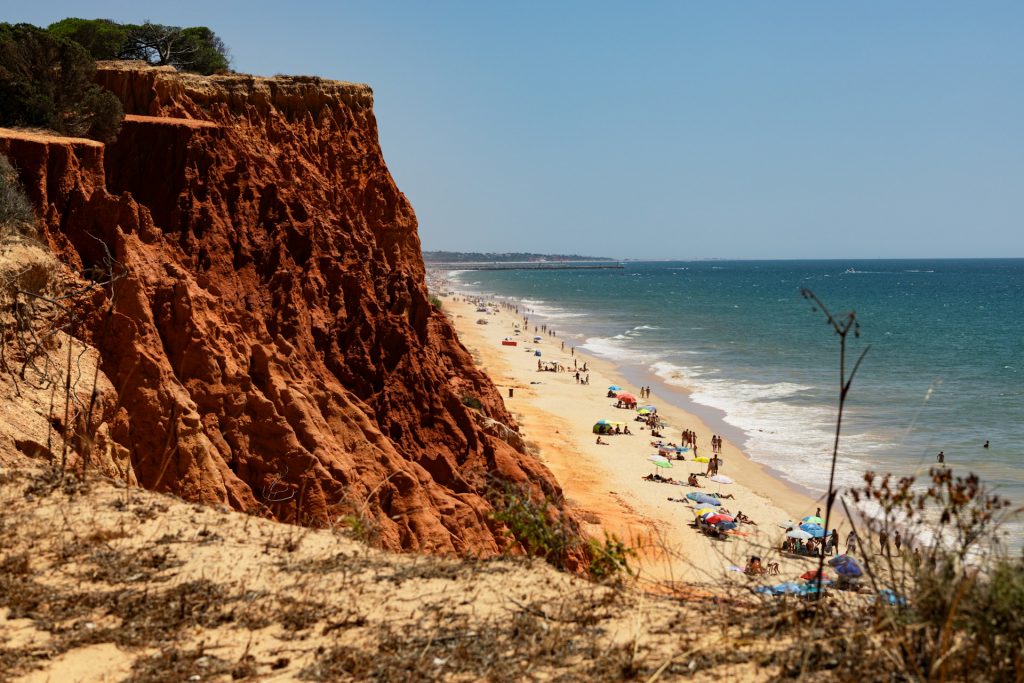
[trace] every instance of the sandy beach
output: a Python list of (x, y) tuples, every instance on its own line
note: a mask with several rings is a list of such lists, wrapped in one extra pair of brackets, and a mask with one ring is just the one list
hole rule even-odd
[[(784, 536), (783, 523), (813, 514), (823, 503), (771, 475), (728, 440), (723, 441), (721, 472), (735, 481), (724, 485), (705, 479), (706, 463), (694, 462), (692, 450), (669, 469), (658, 469), (647, 459), (656, 453), (649, 430), (635, 420), (635, 410), (615, 408), (615, 400), (607, 397), (608, 387), (615, 384), (639, 396), (639, 387), (629, 386), (613, 364), (586, 354), (555, 337), (538, 332), (543, 341), (535, 343), (533, 325), (516, 335), (516, 327), (523, 328), (523, 318), (510, 310), (495, 308), (489, 313), (478, 312), (476, 304), (459, 293), (440, 297), (464, 344), (495, 383), (520, 425), (525, 440), (555, 475), (588, 533), (599, 539), (612, 533), (640, 550), (637, 564), (639, 581), (668, 585), (679, 583), (721, 585), (722, 580), (749, 581), (734, 568), (742, 568), (751, 554), (780, 565), (780, 576), (765, 577), (765, 581), (791, 580), (814, 566), (814, 560), (780, 555), (778, 548)], [(735, 496), (722, 502), (731, 513), (741, 512), (757, 524), (744, 524), (725, 541), (709, 538), (692, 527), (695, 507), (682, 499), (695, 490)], [(699, 456), (711, 456), (712, 431), (700, 418), (666, 402), (652, 386), (651, 397), (640, 402), (654, 404), (667, 427), (662, 430), (663, 441), (679, 443), (683, 429), (696, 431)], [(598, 445), (591, 428), (600, 419), (626, 422), (633, 434), (602, 437), (609, 445)], [(563, 372), (538, 371), (537, 360), (556, 361), (571, 371)], [(654, 471), (683, 483), (682, 486), (643, 479)], [(589, 386), (575, 381), (574, 360), (578, 368), (588, 365)], [(697, 472), (701, 490), (684, 485), (691, 472)], [(832, 514), (844, 540), (849, 527)], [(517, 341), (517, 346), (501, 345), (506, 336)]]

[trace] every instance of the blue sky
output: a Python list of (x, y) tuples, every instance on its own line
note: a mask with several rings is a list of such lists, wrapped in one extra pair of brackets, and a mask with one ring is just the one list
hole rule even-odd
[(3, 19), (44, 25), (69, 15), (212, 27), (230, 47), (236, 70), (261, 74), (311, 74), (372, 84), (382, 144), (390, 169), (416, 209), (424, 249), (598, 253), (624, 258), (685, 258), (1024, 257), (1024, 6), (1023, 2), (857, 1), (600, 3), (378, 2), (48, 2), (44, 0), (6, 9)]

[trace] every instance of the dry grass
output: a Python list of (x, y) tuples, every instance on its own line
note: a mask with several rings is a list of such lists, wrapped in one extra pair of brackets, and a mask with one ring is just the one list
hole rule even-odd
[[(853, 595), (833, 593), (818, 605), (801, 599), (757, 597), (743, 581), (720, 584), (717, 592), (593, 583), (522, 557), (477, 560), (389, 554), (363, 546), (344, 533), (301, 529), (143, 491), (130, 491), (99, 478), (83, 482), (68, 476), (59, 486), (46, 471), (0, 471), (0, 530), (7, 540), (0, 564), (0, 680), (32, 673), (61, 672), (77, 655), (96, 669), (75, 669), (83, 681), (97, 677), (111, 662), (87, 656), (98, 647), (114, 647), (128, 680), (377, 680), (602, 681), (625, 680), (927, 680), (941, 677), (914, 671), (897, 634), (932, 633), (900, 610)], [(967, 634), (954, 634), (953, 643), (963, 643)]]

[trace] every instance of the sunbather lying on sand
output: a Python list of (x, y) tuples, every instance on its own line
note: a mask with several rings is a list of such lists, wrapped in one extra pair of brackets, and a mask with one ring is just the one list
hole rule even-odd
[(760, 558), (756, 556), (752, 556), (748, 562), (744, 570), (744, 573), (751, 576), (758, 575), (762, 575), (766, 573), (766, 571), (763, 567)]
[(680, 484), (680, 482), (677, 482), (674, 478), (670, 477), (663, 477), (655, 473), (651, 473), (641, 478), (650, 481), (673, 484)]
[(750, 519), (750, 518), (740, 511), (735, 517), (735, 521), (746, 524), (755, 525), (757, 524)]

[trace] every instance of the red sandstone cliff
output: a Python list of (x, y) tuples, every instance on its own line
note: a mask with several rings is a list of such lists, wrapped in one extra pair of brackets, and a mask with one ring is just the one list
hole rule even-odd
[(386, 169), (378, 142), (369, 87), (310, 78), (199, 77), (124, 62), (101, 64), (96, 80), (120, 97), (128, 114), (116, 144), (0, 132), (0, 152), (12, 157), (42, 218), (44, 239), (62, 261), (84, 276), (105, 264), (107, 248), (123, 277), (94, 297), (79, 336), (96, 348), (110, 388), (99, 412), (105, 430), (142, 485), (314, 527), (338, 523), (346, 515), (367, 515), (377, 523), (382, 544), (392, 548), (494, 553), (505, 543), (484, 496), (490, 477), (536, 486), (557, 499), (561, 496), (551, 474), (533, 458), (482, 432), (460, 398), (469, 394), (481, 399), (486, 415), (506, 424), (514, 424), (489, 380), (476, 369), (448, 323), (428, 302), (414, 212)]

